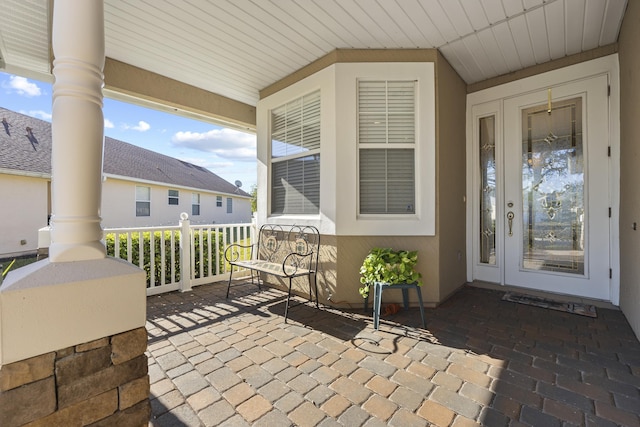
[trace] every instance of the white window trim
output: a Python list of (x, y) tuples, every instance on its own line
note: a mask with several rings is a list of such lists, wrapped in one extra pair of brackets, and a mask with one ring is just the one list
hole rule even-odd
[[(356, 143), (357, 145), (357, 159), (358, 161), (356, 166), (357, 172), (357, 214), (359, 218), (368, 219), (384, 218), (389, 219), (401, 219), (416, 215), (415, 204), (418, 198), (414, 187), (414, 198), (413, 202), (414, 208), (414, 212), (408, 214), (404, 213), (362, 213), (360, 209), (361, 207), (360, 203), (361, 199), (360, 187), (361, 181), (360, 173), (361, 165), (361, 150), (382, 150), (409, 149), (413, 150), (414, 166), (414, 185), (416, 177), (415, 170), (417, 161), (416, 156), (416, 143), (366, 143), (360, 142), (359, 135), (360, 128), (359, 127), (360, 119), (359, 115), (362, 114), (359, 103), (356, 102), (358, 121), (356, 122), (358, 139)], [(414, 100), (414, 131), (417, 131), (418, 114), (417, 114), (417, 96)], [(374, 79), (364, 79), (356, 79), (357, 90), (358, 92), (360, 82), (374, 81)], [(382, 80), (376, 79), (378, 81), (387, 83), (401, 80), (389, 80), (391, 79)], [(417, 82), (415, 82), (414, 91), (414, 95), (418, 93)], [(390, 105), (386, 103), (387, 109), (385, 112), (388, 120), (389, 115), (388, 106)], [(389, 132), (386, 132), (386, 136), (389, 137)], [(413, 80), (402, 80), (404, 82)]]
[(336, 127), (335, 104), (336, 100), (335, 89), (335, 64), (323, 69), (271, 95), (260, 100), (257, 105), (256, 116), (258, 172), (258, 182), (271, 182), (272, 177), (268, 166), (271, 152), (271, 146), (270, 111), (285, 103), (302, 95), (320, 90), (321, 106), (321, 119), (320, 130), (321, 134), (320, 153), (322, 160), (320, 166), (320, 210), (318, 214), (292, 215), (271, 215), (271, 203), (267, 185), (258, 186), (257, 193), (258, 208), (256, 218), (258, 224), (267, 223), (309, 225), (316, 226), (322, 234), (334, 235), (336, 219), (335, 214), (336, 179), (335, 165)]
[[(152, 191), (152, 187), (148, 186), (141, 185), (137, 185), (135, 186), (134, 195), (135, 200), (134, 209), (134, 214), (135, 218), (140, 218), (151, 217), (151, 205)], [(140, 202), (144, 202), (149, 203), (149, 215), (138, 215), (137, 212), (137, 203)], [(139, 200), (138, 197), (138, 193), (137, 189), (140, 188), (147, 188), (149, 193), (149, 199), (147, 200)]]
[[(320, 186), (321, 188), (322, 174), (322, 157), (321, 153), (322, 145), (322, 124), (323, 120), (322, 111), (322, 93), (320, 89), (316, 89), (311, 91), (301, 94), (279, 105), (275, 106), (269, 110), (269, 163), (269, 179), (268, 183), (269, 207), (269, 215), (275, 217), (285, 217), (289, 218), (296, 217), (311, 217), (319, 214), (321, 208), (319, 204), (317, 213), (273, 213), (273, 167), (274, 163), (286, 162), (290, 160), (314, 156), (319, 156), (320, 160), (319, 172)], [(316, 93), (318, 93), (320, 108), (320, 120), (319, 124), (320, 130), (320, 148), (280, 157), (273, 159), (273, 129), (271, 117), (272, 111), (282, 107), (291, 102), (303, 99), (309, 95)], [(322, 199), (322, 191), (320, 187), (319, 192), (319, 199)]]
[[(179, 206), (180, 202), (180, 191), (176, 189), (168, 189), (167, 192), (167, 204), (170, 206)], [(176, 196), (172, 196), (169, 192), (173, 191), (177, 192), (177, 195)], [(170, 203), (170, 199), (171, 200), (174, 199), (178, 202), (174, 204)]]
[[(336, 235), (400, 235), (420, 236), (435, 235), (436, 192), (435, 145), (435, 72), (433, 63), (424, 63), (363, 63), (337, 64), (336, 101), (335, 114), (344, 124), (345, 129), (337, 139), (344, 141), (353, 141), (352, 146), (338, 146), (335, 169), (338, 182), (346, 187), (338, 193)], [(374, 214), (358, 215), (359, 197), (358, 190), (359, 174), (356, 167), (358, 158), (357, 131), (357, 79), (376, 80), (416, 80), (416, 129), (414, 149), (415, 161), (415, 214)]]
[[(191, 210), (192, 216), (200, 216), (201, 214), (200, 207), (201, 209), (201, 198), (200, 193), (192, 193), (191, 206), (192, 206)], [(197, 215), (193, 214), (193, 207), (197, 205), (198, 207), (198, 211), (199, 213)], [(197, 199), (197, 203), (194, 203), (194, 197), (195, 195)]]

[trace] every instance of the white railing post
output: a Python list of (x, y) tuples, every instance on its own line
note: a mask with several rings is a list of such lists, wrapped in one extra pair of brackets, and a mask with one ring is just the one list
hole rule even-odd
[(189, 215), (183, 211), (180, 216), (179, 226), (181, 231), (180, 242), (180, 255), (181, 253), (180, 266), (181, 277), (180, 282), (180, 292), (192, 291), (192, 265), (191, 242), (191, 235)]
[[(251, 231), (250, 244), (257, 244), (258, 235), (259, 231), (259, 228), (257, 224), (256, 217), (254, 216), (251, 223), (250, 229)], [(253, 253), (254, 258), (258, 256), (257, 252)]]

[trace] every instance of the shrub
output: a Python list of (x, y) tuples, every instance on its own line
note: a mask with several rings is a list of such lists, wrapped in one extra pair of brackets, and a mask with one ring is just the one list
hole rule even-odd
[[(154, 234), (154, 284), (149, 283), (151, 279), (150, 244), (151, 232), (137, 232), (131, 234), (131, 263), (140, 266), (140, 239), (142, 235), (144, 255), (142, 266), (146, 273), (147, 287), (159, 286), (168, 283), (181, 281), (180, 252), (180, 233), (174, 233), (174, 265), (175, 277), (172, 277), (171, 252), (171, 231), (164, 231), (165, 245), (164, 251), (165, 259), (165, 283), (161, 283), (162, 263), (161, 236), (163, 232), (155, 230)], [(195, 245), (193, 256), (195, 260), (195, 270), (194, 278), (200, 278), (200, 253), (203, 252), (203, 276), (219, 274), (224, 269), (224, 250), (222, 239), (218, 237), (218, 232), (197, 231), (193, 233)], [(128, 256), (127, 234), (119, 234), (119, 258), (127, 260)], [(115, 257), (115, 233), (107, 233), (105, 239), (107, 254)], [(217, 269), (209, 264), (209, 239), (213, 239), (211, 247), (211, 256), (212, 264), (216, 262), (216, 255), (219, 254)], [(202, 232), (202, 249), (200, 245), (200, 236)]]

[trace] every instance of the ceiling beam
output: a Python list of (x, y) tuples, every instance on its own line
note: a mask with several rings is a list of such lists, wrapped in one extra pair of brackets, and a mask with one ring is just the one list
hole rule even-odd
[(107, 57), (104, 68), (105, 82), (105, 90), (108, 96), (127, 102), (133, 102), (148, 107), (205, 121), (210, 121), (216, 124), (245, 131), (255, 132), (256, 122), (256, 111), (255, 107), (160, 75)]

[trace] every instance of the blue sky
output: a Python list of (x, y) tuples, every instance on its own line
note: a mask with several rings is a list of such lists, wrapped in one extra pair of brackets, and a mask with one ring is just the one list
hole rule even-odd
[[(256, 135), (220, 127), (215, 125), (117, 101), (104, 97), (105, 136), (127, 142), (160, 153), (207, 168), (229, 182), (241, 181), (243, 190), (249, 192), (257, 180)], [(0, 106), (24, 114), (51, 122), (52, 100), (52, 84), (0, 72)]]

